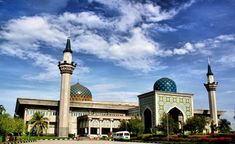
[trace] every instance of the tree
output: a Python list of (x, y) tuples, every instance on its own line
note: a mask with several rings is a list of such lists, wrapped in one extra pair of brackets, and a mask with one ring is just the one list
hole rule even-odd
[(15, 125), (13, 117), (12, 119), (9, 114), (2, 114), (4, 115), (0, 115), (0, 133), (5, 134), (9, 133), (13, 133), (14, 131), (14, 125)]
[(14, 121), (15, 125), (14, 123), (14, 133), (18, 134), (16, 135), (21, 135), (24, 131), (25, 127), (24, 120), (20, 118), (15, 118)]
[(17, 133), (19, 136), (24, 130), (24, 120), (19, 118), (13, 118), (8, 114), (2, 114), (4, 115), (0, 115), (0, 133), (4, 134), (13, 133)]
[[(166, 136), (167, 132), (167, 128), (168, 126), (169, 134), (175, 134), (179, 132), (179, 127), (178, 122), (177, 122), (168, 114), (164, 113), (162, 117), (161, 116), (161, 121), (160, 125), (157, 126), (157, 130), (162, 131)], [(167, 123), (168, 120), (168, 125)]]
[(227, 119), (220, 119), (218, 126), (218, 129), (220, 133), (229, 133), (231, 130), (231, 126), (230, 128), (231, 124)]
[(126, 130), (130, 132), (131, 134), (136, 135), (142, 134), (144, 130), (144, 126), (142, 120), (136, 117), (135, 118), (131, 118), (129, 121), (125, 120), (121, 121), (121, 123), (119, 127), (120, 130)]
[(34, 114), (32, 118), (29, 122), (29, 124), (32, 124), (32, 127), (31, 132), (34, 133), (39, 136), (39, 135), (43, 134), (43, 130), (45, 129), (45, 131), (48, 127), (48, 120), (49, 122), (48, 118), (45, 118), (44, 115), (37, 112), (35, 113)]
[(202, 133), (207, 123), (206, 118), (203, 116), (194, 116), (192, 117), (187, 119), (186, 122), (185, 127), (184, 125), (184, 130), (186, 130), (191, 132), (191, 134), (195, 134)]
[(3, 105), (0, 105), (0, 115), (4, 114), (6, 110)]

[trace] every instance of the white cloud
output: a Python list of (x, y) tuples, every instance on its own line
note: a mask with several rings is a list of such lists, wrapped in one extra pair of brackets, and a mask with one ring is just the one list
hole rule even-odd
[(132, 102), (136, 102), (137, 100), (137, 95), (141, 94), (139, 92), (127, 91), (122, 91), (120, 90), (124, 85), (122, 84), (106, 83), (104, 84), (99, 84), (89, 87), (92, 93), (96, 93), (93, 96), (94, 99), (100, 101), (108, 101), (113, 100), (111, 101)]
[[(0, 45), (0, 54), (3, 54), (17, 57), (21, 59), (27, 59), (32, 60), (33, 64), (43, 69), (43, 71), (36, 74), (26, 74), (22, 76), (24, 79), (33, 80), (50, 80), (48, 81), (54, 80), (59, 76), (58, 73), (57, 62), (60, 61), (56, 59), (51, 55), (45, 54), (40, 51), (44, 48), (42, 45), (48, 46), (54, 48), (60, 48), (64, 47), (65, 43), (66, 32), (59, 30), (61, 29), (57, 22), (54, 21), (54, 16), (45, 16), (23, 17), (22, 18), (11, 20), (4, 25), (3, 30), (0, 35), (0, 38), (4, 40)], [(88, 68), (80, 66), (82, 70), (84, 68), (84, 72)]]
[(176, 9), (172, 9), (168, 11), (162, 10), (160, 6), (154, 3), (149, 2), (147, 3), (141, 3), (123, 0), (108, 0), (110, 1), (102, 0), (92, 0), (101, 3), (111, 8), (112, 9), (117, 9), (121, 14), (118, 19), (118, 20), (114, 22), (117, 23), (117, 27), (120, 31), (124, 31), (129, 30), (129, 29), (134, 27), (135, 25), (143, 22), (143, 19), (149, 23), (154, 23), (173, 18), (176, 15), (182, 10), (183, 10), (191, 6), (194, 2), (194, 0), (192, 0), (184, 4), (180, 7)]
[(225, 93), (230, 94), (231, 94), (235, 93), (235, 90), (228, 90), (230, 91), (225, 91)]
[(100, 28), (108, 26), (110, 26), (110, 22), (101, 16), (96, 15), (94, 12), (86, 12), (74, 13), (66, 12), (64, 13), (58, 17), (58, 21), (61, 24), (73, 24), (71, 25), (79, 24), (85, 27), (86, 28)]
[(61, 43), (63, 39), (65, 37), (64, 33), (58, 30), (54, 25), (49, 23), (47, 19), (47, 17), (39, 16), (35, 16), (31, 17), (22, 17), (18, 19), (14, 19), (9, 21), (3, 28), (5, 30), (1, 33), (1, 37), (7, 40), (15, 42), (20, 42), (24, 41), (28, 43), (30, 43), (38, 41), (43, 41), (51, 45), (53, 45), (55, 43)]
[(132, 36), (131, 37), (126, 40), (128, 41), (118, 44), (113, 44), (110, 49), (110, 53), (114, 56), (112, 57), (117, 58), (126, 59), (130, 58), (130, 53), (132, 57), (140, 58), (144, 58), (148, 56), (155, 55), (158, 49), (158, 45), (157, 45), (152, 41), (145, 36), (140, 28), (136, 28), (131, 31)]
[(235, 35), (229, 34), (231, 35), (221, 35), (215, 38), (218, 40), (223, 41), (234, 41), (235, 39)]
[(232, 53), (227, 55), (223, 55), (218, 61), (218, 62), (226, 65), (227, 66), (231, 67), (235, 67), (235, 56), (234, 52)]
[(39, 53), (29, 53), (28, 52), (27, 57), (34, 60), (34, 64), (43, 68), (44, 68), (44, 72), (39, 72), (38, 74), (34, 75), (28, 74), (23, 76), (24, 79), (33, 80), (45, 80), (50, 81), (52, 77), (53, 78), (57, 78), (59, 75), (59, 73), (58, 68), (56, 64), (58, 61), (55, 59), (51, 58), (51, 56)]
[(194, 46), (190, 43), (189, 42), (187, 43), (182, 47), (177, 49), (174, 49), (173, 54), (180, 55), (184, 55), (195, 51), (195, 50)]
[[(43, 71), (36, 75), (28, 74), (24, 75), (23, 78), (34, 80), (46, 80), (48, 79), (53, 80), (57, 75), (57, 69), (56, 64), (58, 60), (54, 58), (54, 56), (43, 53), (42, 51), (43, 47), (58, 48), (62, 50), (69, 28), (71, 31), (72, 39), (74, 39), (73, 46), (74, 51), (92, 54), (102, 59), (107, 59), (112, 61), (117, 65), (132, 70), (138, 70), (144, 72), (148, 72), (152, 70), (161, 63), (156, 60), (155, 56), (162, 51), (159, 47), (158, 43), (151, 40), (146, 33), (146, 29), (140, 25), (139, 27), (135, 25), (144, 22), (143, 18), (150, 22), (157, 22), (171, 18), (178, 13), (180, 9), (183, 9), (189, 6), (183, 5), (179, 10), (163, 11), (161, 10), (160, 6), (149, 3), (141, 4), (128, 1), (120, 0), (107, 1), (99, 0), (98, 2), (102, 3), (117, 10), (121, 14), (116, 17), (108, 18), (104, 17), (93, 12), (86, 12), (72, 13), (66, 12), (61, 15), (50, 15), (46, 14), (42, 15), (27, 17), (21, 17), (7, 21), (1, 30), (0, 37), (2, 41), (0, 44), (0, 54), (8, 55), (17, 57), (21, 59), (26, 59), (33, 60), (33, 64), (43, 69)], [(158, 31), (174, 31), (174, 29), (167, 25), (158, 25)], [(102, 28), (112, 31), (108, 36), (96, 30)], [(81, 67), (87, 72), (90, 70), (86, 67)], [(127, 35), (125, 36), (121, 35), (124, 31)], [(186, 48), (190, 53), (191, 49)]]
[[(211, 38), (196, 42), (192, 43), (193, 42), (186, 42), (183, 46), (179, 48), (169, 49), (160, 49), (158, 54), (156, 55), (161, 56), (166, 56), (179, 55), (198, 54), (202, 54), (207, 56), (212, 55), (214, 49), (219, 49), (221, 45), (231, 42), (235, 42), (235, 35), (233, 34), (229, 34), (231, 35), (220, 35), (214, 38)], [(227, 62), (228, 60), (231, 62), (235, 62), (235, 56), (232, 55), (234, 54), (229, 54), (231, 55), (226, 55), (222, 57), (219, 61), (220, 62)]]
[(105, 40), (105, 39), (98, 35), (93, 33), (87, 33), (86, 35), (82, 35), (78, 37), (78, 38), (74, 43), (75, 47), (77, 47), (79, 51), (84, 51), (87, 53), (93, 54), (103, 59), (108, 59), (116, 62), (116, 64), (132, 70), (140, 70), (146, 72), (151, 71), (154, 65), (159, 63), (154, 63), (154, 61), (153, 56), (157, 53), (158, 49), (158, 45), (155, 43), (149, 40), (143, 33), (140, 28), (136, 28), (131, 31), (131, 37), (127, 37), (125, 42), (120, 42), (116, 39), (115, 38), (109, 42)]

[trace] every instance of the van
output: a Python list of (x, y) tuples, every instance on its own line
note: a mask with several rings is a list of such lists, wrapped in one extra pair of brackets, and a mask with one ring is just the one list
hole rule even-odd
[(127, 131), (119, 131), (115, 133), (114, 133), (112, 137), (113, 137), (113, 140), (130, 140), (130, 133)]

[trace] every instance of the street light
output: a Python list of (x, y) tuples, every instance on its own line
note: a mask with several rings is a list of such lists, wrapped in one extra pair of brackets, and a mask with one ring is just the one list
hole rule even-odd
[(167, 114), (167, 139), (169, 142), (169, 129), (168, 116), (168, 112)]

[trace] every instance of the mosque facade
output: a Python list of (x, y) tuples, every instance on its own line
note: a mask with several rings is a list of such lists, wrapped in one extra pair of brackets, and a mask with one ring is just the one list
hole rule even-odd
[(193, 102), (193, 94), (187, 93), (177, 92), (177, 87), (175, 82), (168, 78), (164, 77), (156, 81), (152, 91), (139, 95), (138, 94), (139, 103), (123, 102), (103, 102), (93, 101), (91, 91), (80, 83), (70, 85), (73, 71), (76, 67), (76, 65), (72, 60), (72, 52), (70, 40), (68, 38), (65, 49), (63, 52), (63, 60), (59, 62), (58, 66), (61, 74), (61, 81), (60, 100), (48, 100), (38, 99), (18, 98), (16, 102), (15, 115), (16, 115), (24, 119), (25, 123), (28, 124), (28, 129), (29, 131), (32, 127), (29, 122), (35, 112), (39, 112), (49, 119), (49, 126), (46, 132), (48, 134), (53, 134), (62, 137), (66, 137), (70, 134), (93, 137), (101, 136), (105, 136), (110, 133), (118, 131), (118, 128), (122, 120), (128, 120), (136, 116), (142, 118), (144, 124), (145, 132), (149, 133), (152, 128), (160, 124), (162, 115), (165, 113), (171, 115), (171, 117), (179, 123), (179, 129), (182, 125), (189, 117), (196, 115), (203, 115), (211, 118), (214, 124), (218, 125), (218, 119), (223, 112), (221, 111), (217, 111), (216, 100), (216, 88), (217, 84), (214, 79), (214, 76), (211, 70), (210, 64), (208, 64), (208, 71), (207, 75), (208, 81), (205, 85), (208, 92), (210, 110), (194, 109)]

